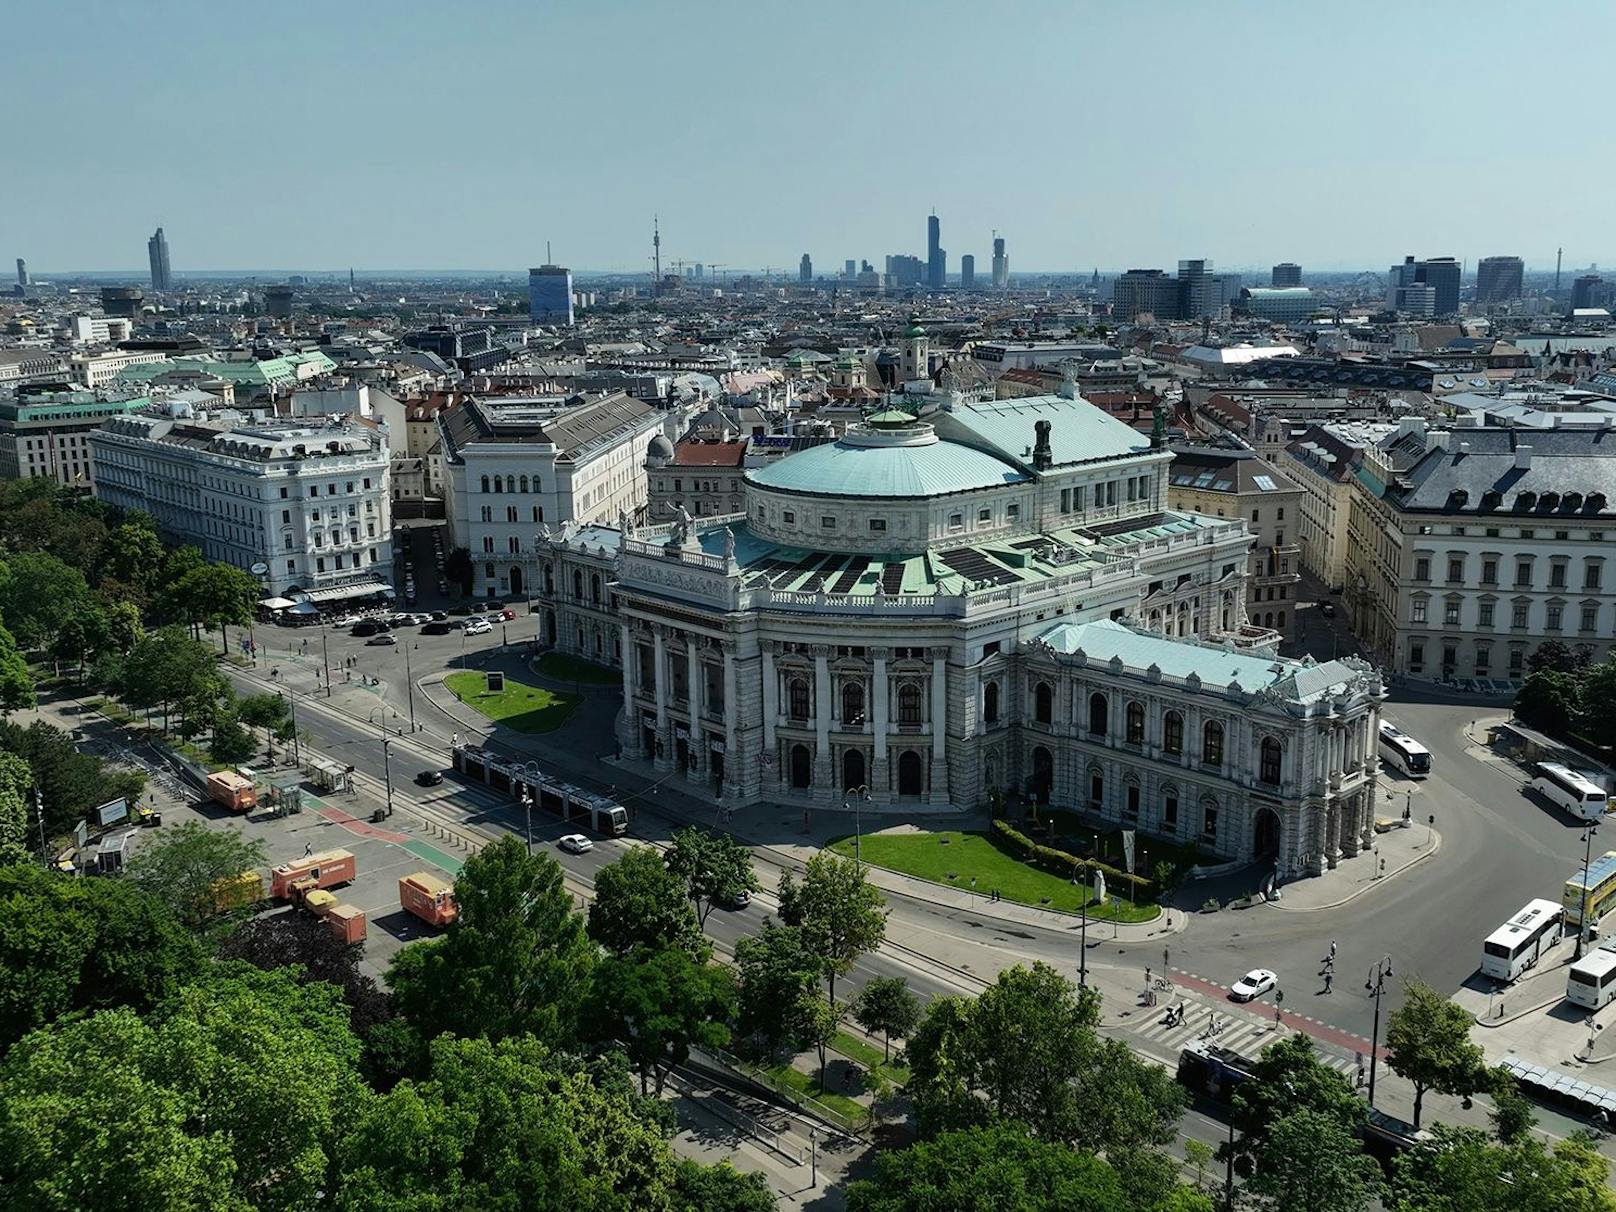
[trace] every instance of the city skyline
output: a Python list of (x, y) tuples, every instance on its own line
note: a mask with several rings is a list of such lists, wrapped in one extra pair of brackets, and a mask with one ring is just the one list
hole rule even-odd
[[(826, 265), (924, 251), (926, 213), (943, 218), (951, 277), (967, 252), (986, 265), (997, 228), (1018, 271), (1167, 265), (1188, 256), (1235, 268), (1286, 259), (1320, 270), (1384, 267), (1409, 252), (1466, 259), (1510, 253), (1541, 269), (1563, 245), (1571, 265), (1616, 260), (1597, 205), (1616, 171), (1591, 155), (1577, 127), (1509, 106), (1487, 111), (1488, 139), (1460, 139), (1464, 72), (1401, 74), (1394, 89), (1376, 67), (1421, 44), (1440, 45), (1449, 64), (1486, 62), (1498, 30), (1471, 6), (1436, 4), (1398, 12), (1398, 22), (1332, 20), (1328, 38), (1278, 5), (1256, 4), (1239, 24), (1215, 10), (1029, 9), (1039, 37), (1016, 39), (1013, 65), (985, 56), (972, 32), (980, 12), (962, 4), (827, 7), (807, 24), (792, 14), (792, 54), (782, 60), (777, 28), (786, 10), (713, 6), (714, 21), (645, 5), (502, 8), (500, 38), (442, 8), (318, 10), (298, 3), (268, 26), (247, 12), (175, 0), (141, 10), (35, 6), (10, 16), (20, 43), (37, 49), (12, 69), (20, 93), (51, 98), (50, 119), (16, 131), (17, 157), (42, 181), (78, 173), (85, 145), (120, 191), (10, 192), (0, 204), (0, 228), (37, 270), (133, 266), (158, 216), (186, 253), (177, 268), (403, 266), (424, 270), (520, 268), (546, 240), (578, 271), (648, 271), (653, 209), (663, 217), (663, 260), (792, 268), (805, 249)], [(1534, 18), (1534, 31), (1556, 50), (1555, 107), (1590, 113), (1616, 13), (1604, 6), (1568, 2)], [(927, 74), (971, 101), (928, 116), (906, 73), (871, 72), (859, 88), (802, 90), (775, 83), (780, 70), (834, 61), (852, 45), (898, 45), (923, 38)], [(1227, 68), (1235, 86), (1195, 94), (1136, 87), (1163, 32)], [(462, 123), (465, 106), (515, 115), (543, 96), (557, 109), (542, 149), (514, 155), (505, 123)], [(1307, 63), (1313, 128), (1286, 136), (1265, 77)], [(353, 70), (353, 46), (422, 70), (378, 112), (375, 76)], [(1576, 168), (1577, 189), (1546, 189), (1539, 173), (1498, 173), (1498, 146), (1530, 147), (1536, 163)], [(1015, 79), (1042, 80), (1044, 121), (1013, 118), (991, 99), (1013, 66)], [(367, 131), (325, 166), (307, 132), (362, 111)], [(163, 62), (176, 28), (187, 30), (188, 68), (126, 88), (129, 62)], [(108, 113), (132, 131), (188, 130), (184, 156), (152, 156), (143, 138), (105, 139)], [(299, 165), (295, 179), (244, 182), (238, 167), (247, 151), (265, 162)], [(808, 189), (768, 188), (801, 174), (805, 133), (829, 155)], [(434, 145), (452, 157), (453, 171), (401, 181), (400, 169)], [(744, 162), (750, 188), (714, 190), (714, 179)], [(361, 191), (382, 205), (335, 205), (333, 189)], [(884, 134), (904, 128), (911, 153), (894, 160)], [(434, 71), (433, 64), (477, 64), (473, 93), (462, 71)]]

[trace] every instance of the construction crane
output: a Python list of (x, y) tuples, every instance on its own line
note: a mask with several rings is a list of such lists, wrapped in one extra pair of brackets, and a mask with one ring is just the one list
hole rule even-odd
[[(708, 263), (707, 268), (713, 272), (714, 277), (720, 277), (720, 272), (726, 268), (726, 265), (722, 263)], [(727, 274), (721, 277), (721, 285), (727, 286)]]

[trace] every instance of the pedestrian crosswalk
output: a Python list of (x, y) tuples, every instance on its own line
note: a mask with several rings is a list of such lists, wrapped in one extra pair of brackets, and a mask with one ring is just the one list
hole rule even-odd
[[(1276, 1027), (1272, 1009), (1268, 1008), (1265, 1017), (1243, 1011), (1217, 1007), (1192, 995), (1160, 995), (1157, 1006), (1135, 1010), (1133, 1033), (1139, 1038), (1175, 1055), (1193, 1040), (1204, 1040), (1254, 1060), (1271, 1043), (1294, 1033), (1295, 1027), (1289, 1017), (1283, 1026)], [(1342, 1053), (1332, 1045), (1314, 1039), (1315, 1049), (1320, 1060), (1352, 1081), (1360, 1066), (1360, 1058)], [(1169, 1021), (1168, 1008), (1183, 1005), (1183, 1022)]]

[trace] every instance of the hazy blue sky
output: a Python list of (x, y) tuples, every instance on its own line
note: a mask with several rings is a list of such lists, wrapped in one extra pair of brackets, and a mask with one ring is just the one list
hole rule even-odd
[(1291, 259), (1312, 267), (1384, 267), (1403, 255), (1518, 254), (1544, 268), (1563, 243), (1568, 267), (1616, 260), (1616, 169), (1606, 117), (1616, 2), (1181, 3), (777, 2), (278, 2), (6, 3), (0, 9), (8, 121), (0, 202), (1, 257), (25, 256), (36, 270), (145, 267), (145, 238), (160, 221), (168, 231), (174, 268), (518, 268), (542, 261), (546, 238), (574, 269), (646, 269), (653, 210), (662, 216), (664, 259), (794, 267), (805, 249), (820, 267), (924, 249), (926, 212), (937, 209), (952, 272), (967, 251), (986, 273), (993, 227), (1006, 235), (1013, 269), (1164, 266), (1194, 255), (1231, 267)]

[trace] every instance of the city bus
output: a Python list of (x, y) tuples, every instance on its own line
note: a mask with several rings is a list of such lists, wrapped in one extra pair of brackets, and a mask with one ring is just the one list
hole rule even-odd
[(1603, 915), (1616, 901), (1616, 851), (1608, 851), (1593, 859), (1585, 869), (1579, 866), (1566, 881), (1562, 895), (1562, 910), (1567, 929), (1581, 926), (1585, 892), (1589, 922), (1596, 928)]
[(1536, 964), (1540, 954), (1555, 942), (1561, 921), (1561, 907), (1545, 899), (1534, 899), (1485, 939), (1480, 968), (1483, 974), (1499, 981), (1513, 981)]
[(1425, 778), (1431, 771), (1431, 754), (1423, 745), (1388, 721), (1382, 720), (1379, 725), (1380, 733), (1379, 754), (1382, 760), (1405, 775), (1414, 778)]
[(1616, 998), (1616, 953), (1603, 949), (1587, 952), (1584, 957), (1571, 965), (1567, 979), (1566, 1000), (1578, 1006), (1596, 1011)]
[(1580, 819), (1586, 821), (1600, 821), (1608, 809), (1608, 796), (1604, 788), (1584, 775), (1559, 763), (1541, 762), (1534, 767), (1534, 777), (1529, 785), (1535, 791)]

